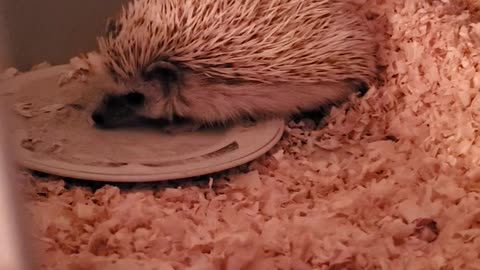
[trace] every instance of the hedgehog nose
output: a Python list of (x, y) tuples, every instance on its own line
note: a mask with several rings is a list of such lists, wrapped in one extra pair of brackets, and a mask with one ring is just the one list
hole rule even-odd
[(91, 117), (95, 124), (101, 126), (103, 126), (105, 124), (105, 120), (104, 116), (100, 113), (98, 112), (94, 112)]

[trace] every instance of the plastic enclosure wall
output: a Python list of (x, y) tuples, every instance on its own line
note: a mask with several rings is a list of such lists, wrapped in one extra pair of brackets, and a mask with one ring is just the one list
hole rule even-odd
[(0, 72), (1, 72), (5, 69), (11, 66), (10, 43), (8, 39), (7, 29), (6, 27), (4, 14), (6, 13), (5, 10), (4, 0), (0, 0)]
[[(20, 196), (16, 196), (13, 184), (15, 178), (13, 172), (13, 163), (11, 160), (7, 135), (8, 133), (7, 120), (3, 111), (4, 105), (0, 102), (0, 270), (29, 270), (32, 268), (30, 263), (24, 255), (25, 240), (20, 219), (21, 214), (19, 210), (21, 206), (19, 199)], [(5, 8), (5, 4), (4, 0), (0, 0), (0, 74), (6, 68), (11, 66), (10, 49), (10, 45), (4, 21)]]
[(53, 65), (67, 64), (70, 58), (95, 49), (97, 36), (103, 34), (108, 17), (116, 14), (127, 0), (83, 0), (79, 1), (65, 0), (50, 0), (46, 1), (32, 0), (0, 0), (5, 12), (1, 13), (3, 22), (0, 27), (5, 26), (11, 46), (11, 51), (10, 55), (13, 66), (20, 70), (25, 71), (42, 62), (47, 61)]
[(20, 219), (21, 214), (18, 210), (22, 208), (20, 197), (16, 195), (13, 184), (16, 179), (13, 173), (13, 163), (10, 159), (10, 152), (8, 148), (6, 125), (6, 119), (3, 118), (5, 114), (0, 111), (0, 270), (26, 270), (31, 269), (27, 261), (27, 256), (24, 256), (24, 236), (22, 232), (23, 225)]

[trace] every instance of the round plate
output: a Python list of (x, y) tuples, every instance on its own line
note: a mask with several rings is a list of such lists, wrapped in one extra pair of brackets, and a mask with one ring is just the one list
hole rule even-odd
[(229, 169), (246, 163), (255, 159), (269, 151), (281, 138), (284, 128), (284, 121), (280, 119), (256, 123), (252, 126), (236, 126), (231, 128), (203, 130), (195, 132), (170, 135), (148, 127), (110, 130), (100, 130), (92, 127), (88, 119), (93, 106), (99, 98), (99, 92), (84, 82), (71, 82), (61, 87), (58, 83), (60, 74), (69, 68), (63, 65), (38, 70), (23, 74), (3, 83), (0, 88), (0, 99), (10, 105), (14, 112), (12, 124), (15, 130), (13, 134), (18, 163), (24, 167), (43, 172), (71, 178), (100, 181), (127, 182), (138, 182), (168, 180), (194, 177)]

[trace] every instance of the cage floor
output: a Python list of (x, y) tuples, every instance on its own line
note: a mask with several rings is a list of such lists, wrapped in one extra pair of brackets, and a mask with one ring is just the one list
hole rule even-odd
[(26, 192), (39, 256), (45, 269), (212, 269), (476, 269), (480, 263), (480, 126), (480, 52), (480, 28), (477, 1), (444, 1), (410, 0), (400, 1), (360, 0), (361, 8), (370, 20), (370, 25), (383, 41), (380, 51), (380, 58), (385, 69), (381, 85), (371, 89), (363, 98), (356, 98), (331, 113), (326, 127), (316, 130), (290, 124), (283, 139), (267, 154), (244, 167), (186, 182), (140, 185), (86, 185), (57, 178), (21, 173), (22, 187)]

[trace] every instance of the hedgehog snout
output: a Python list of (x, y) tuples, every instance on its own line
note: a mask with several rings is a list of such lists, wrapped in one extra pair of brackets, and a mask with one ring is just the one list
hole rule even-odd
[(91, 118), (96, 126), (103, 126), (105, 123), (105, 116), (100, 112), (96, 111), (92, 113)]
[(129, 108), (124, 108), (116, 110), (105, 110), (101, 108), (94, 111), (90, 116), (96, 128), (106, 129), (110, 129), (119, 127), (124, 126), (128, 126), (134, 124), (138, 118), (135, 113), (128, 109)]
[(90, 116), (96, 128), (113, 128), (125, 125), (128, 125), (137, 120), (138, 118), (133, 105), (138, 106), (142, 101), (141, 97), (130, 96), (133, 94), (131, 94), (124, 96), (113, 96), (109, 95), (105, 96), (97, 107)]
[(91, 119), (96, 127), (99, 128), (110, 128), (114, 126), (115, 118), (117, 117), (114, 117), (113, 113), (110, 113), (104, 110), (101, 105), (91, 114)]
[(98, 112), (93, 112), (91, 116), (92, 121), (93, 119), (94, 124), (99, 125), (103, 125), (104, 121), (104, 118), (102, 114)]

